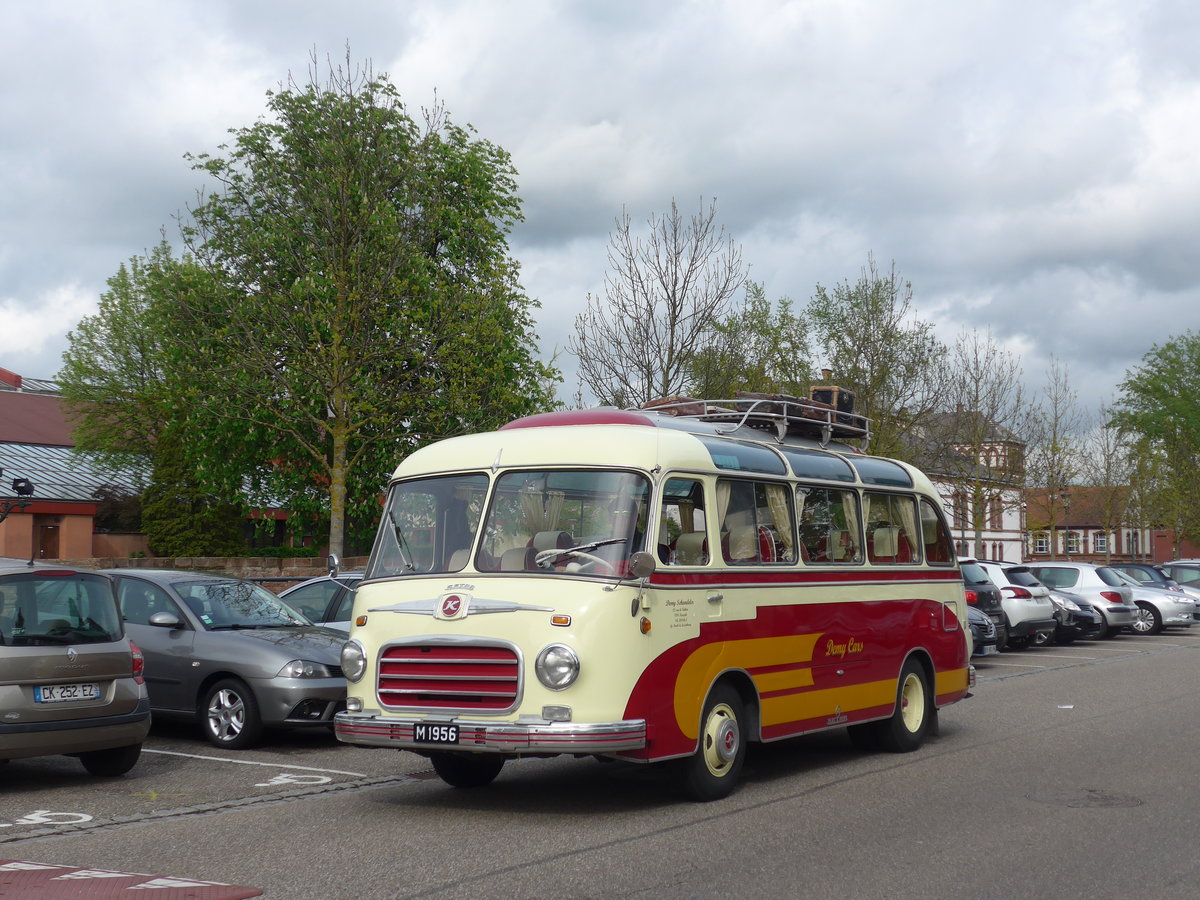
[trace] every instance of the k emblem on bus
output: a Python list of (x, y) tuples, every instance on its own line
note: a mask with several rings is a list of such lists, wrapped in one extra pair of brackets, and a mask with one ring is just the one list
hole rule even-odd
[(453, 619), (464, 618), (468, 615), (469, 597), (461, 594), (449, 594), (442, 597), (437, 610), (436, 618), (449, 620)]

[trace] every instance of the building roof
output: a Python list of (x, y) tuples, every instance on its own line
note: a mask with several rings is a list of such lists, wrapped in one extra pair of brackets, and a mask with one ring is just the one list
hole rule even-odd
[(94, 492), (103, 485), (112, 485), (133, 494), (141, 492), (140, 473), (125, 470), (114, 472), (77, 454), (69, 447), (14, 443), (0, 443), (0, 469), (4, 472), (0, 483), (0, 495), (7, 495), (12, 478), (27, 478), (33, 483), (35, 491), (33, 499), (40, 501), (95, 502)]
[[(50, 382), (31, 382), (0, 368), (0, 443), (35, 444), (68, 447), (73, 445), (72, 426), (68, 418), (64, 401)], [(29, 384), (39, 385), (38, 389), (28, 389)]]

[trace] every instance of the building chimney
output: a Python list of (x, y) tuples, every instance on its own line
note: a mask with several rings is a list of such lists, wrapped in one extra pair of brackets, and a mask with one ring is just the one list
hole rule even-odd
[(10, 387), (15, 390), (20, 390), (22, 386), (22, 376), (0, 367), (0, 382)]

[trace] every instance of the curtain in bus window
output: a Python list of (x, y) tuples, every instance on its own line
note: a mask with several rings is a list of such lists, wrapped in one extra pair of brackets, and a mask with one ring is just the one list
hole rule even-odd
[(774, 528), (785, 548), (784, 552), (781, 556), (782, 561), (794, 561), (794, 531), (787, 499), (787, 491), (783, 485), (770, 484), (765, 486), (766, 498), (772, 519)]
[(849, 550), (844, 561), (850, 561), (857, 562), (861, 561), (862, 531), (859, 523), (856, 496), (853, 492), (842, 492), (842, 507), (848, 533)]
[(919, 545), (917, 540), (916, 513), (912, 499), (907, 498), (896, 498), (896, 504), (898, 515), (898, 523), (901, 528), (901, 537), (907, 544), (907, 558), (900, 561), (914, 562), (918, 561), (916, 549)]
[(543, 494), (536, 490), (522, 491), (521, 502), (525, 528), (530, 534), (557, 529), (564, 500), (564, 492), (560, 490), (550, 490)]

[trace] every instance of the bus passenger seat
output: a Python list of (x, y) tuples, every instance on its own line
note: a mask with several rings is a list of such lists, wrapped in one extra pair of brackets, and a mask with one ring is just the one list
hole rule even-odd
[(564, 549), (574, 546), (573, 538), (569, 532), (558, 530), (549, 530), (536, 533), (533, 539), (533, 546), (535, 550), (540, 551), (551, 549)]
[(892, 562), (896, 561), (899, 545), (899, 528), (894, 526), (882, 526), (875, 529), (872, 533), (872, 543), (870, 555), (872, 561), (887, 561)]
[(758, 543), (758, 531), (755, 525), (744, 525), (731, 528), (729, 538), (729, 548), (726, 559), (731, 562), (744, 562), (755, 561), (759, 560)]
[(517, 572), (535, 568), (535, 552), (526, 547), (516, 547), (503, 552), (500, 562), (500, 571), (505, 572)]
[(470, 552), (469, 548), (463, 548), (454, 551), (450, 556), (447, 566), (447, 571), (458, 571), (466, 567), (470, 557)]
[(678, 565), (703, 565), (708, 563), (708, 557), (706, 542), (706, 536), (704, 532), (686, 532), (679, 535), (676, 541), (674, 562)]

